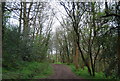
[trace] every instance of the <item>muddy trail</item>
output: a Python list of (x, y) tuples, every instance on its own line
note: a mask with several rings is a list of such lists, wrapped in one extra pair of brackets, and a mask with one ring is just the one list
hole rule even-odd
[(78, 81), (84, 81), (82, 80), (87, 81), (89, 80), (86, 80), (80, 77), (75, 75), (68, 66), (61, 64), (52, 64), (52, 66), (54, 70), (54, 71), (53, 75), (50, 76), (46, 79), (81, 79)]

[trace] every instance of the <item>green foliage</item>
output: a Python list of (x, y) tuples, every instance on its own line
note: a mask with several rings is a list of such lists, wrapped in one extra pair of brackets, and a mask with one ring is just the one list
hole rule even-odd
[(64, 64), (67, 65), (65, 64), (70, 65), (68, 63), (56, 62), (53, 64)]
[(48, 76), (48, 75), (52, 73), (52, 68), (48, 63), (44, 63), (32, 62), (28, 62), (24, 63), (24, 65), (20, 65), (19, 68), (20, 69), (13, 69), (15, 68), (8, 70), (5, 68), (3, 68), (3, 76), (2, 74), (4, 80), (5, 79), (29, 79), (40, 78), (44, 78)]
[[(15, 67), (18, 65), (16, 64), (17, 60), (19, 59), (20, 54), (18, 53), (20, 49), (18, 48), (19, 40), (19, 35), (16, 28), (11, 29), (5, 28), (6, 29), (5, 32), (3, 39), (3, 60), (2, 58), (3, 62), (3, 66), (6, 67)], [(15, 58), (19, 58), (17, 59)]]
[(68, 65), (70, 66), (72, 71), (77, 75), (87, 79), (106, 79), (106, 78), (103, 72), (94, 73), (97, 75), (94, 77), (89, 75), (87, 67), (82, 68), (84, 69), (81, 68), (80, 67), (77, 71), (74, 65)]
[[(61, 31), (56, 31), (56, 38), (59, 39), (53, 42), (56, 45), (51, 45), (52, 49), (51, 49), (53, 52), (53, 48), (65, 55), (64, 56), (65, 61), (67, 61), (66, 54), (68, 54), (69, 55), (71, 60), (73, 60), (74, 46), (74, 42), (76, 42), (76, 39), (80, 38), (80, 40), (81, 48), (84, 54), (85, 59), (90, 57), (88, 53), (87, 55), (87, 50), (89, 53), (89, 46), (92, 46), (90, 47), (91, 49), (92, 57), (96, 56), (95, 54), (98, 52), (98, 55), (96, 63), (96, 68), (95, 68), (98, 73), (94, 73), (97, 75), (95, 77), (91, 77), (88, 73), (88, 71), (86, 67), (84, 67), (84, 69), (79, 68), (81, 69), (76, 70), (74, 66), (70, 65), (72, 69), (72, 71), (76, 73), (77, 75), (82, 76), (86, 78), (90, 78), (101, 79), (105, 78), (105, 74), (109, 78), (116, 78), (117, 74), (117, 70), (115, 69), (118, 69), (117, 62), (117, 35), (116, 28), (113, 28), (112, 25), (116, 27), (118, 23), (115, 22), (119, 22), (116, 17), (112, 17), (112, 16), (107, 18), (101, 17), (106, 15), (106, 10), (108, 14), (112, 13), (116, 13), (116, 9), (113, 8), (118, 5), (115, 4), (109, 5), (108, 9), (103, 8), (101, 4), (92, 2), (93, 3), (74, 3), (76, 9), (72, 11), (74, 12), (75, 10), (75, 14), (73, 17), (72, 15), (73, 19), (72, 21), (68, 16), (65, 20), (63, 16), (63, 22), (62, 24), (66, 27), (61, 27)], [(48, 44), (50, 44), (48, 42), (51, 36), (50, 32), (51, 28), (45, 31), (44, 24), (47, 26), (47, 22), (43, 23), (44, 19), (45, 18), (41, 17), (42, 18), (39, 25), (36, 22), (26, 21), (26, 17), (22, 17), (26, 22), (21, 23), (21, 32), (18, 32), (20, 28), (16, 27), (12, 26), (12, 25), (9, 21), (14, 10), (15, 9), (9, 11), (7, 10), (6, 9), (10, 9), (9, 7), (14, 7), (16, 6), (12, 4), (11, 6), (10, 5), (6, 5), (5, 13), (4, 11), (3, 16), (3, 24), (2, 26), (4, 31), (3, 38), (3, 48), (3, 61), (2, 59), (3, 65), (3, 78), (11, 78), (15, 79), (22, 78), (26, 79), (33, 78), (46, 77), (44, 76), (50, 73), (51, 73), (50, 67), (48, 63), (44, 64), (40, 62), (48, 61), (47, 56), (47, 52), (49, 52), (48, 48), (49, 48)], [(99, 63), (103, 64), (104, 62), (104, 67), (103, 67), (99, 69), (98, 68), (97, 64), (99, 64)], [(77, 34), (80, 34), (80, 36), (76, 37), (73, 30), (77, 30)], [(42, 12), (37, 12), (36, 19), (34, 20), (37, 20), (39, 13), (42, 14)], [(85, 10), (83, 9), (86, 8), (85, 13), (84, 12), (82, 17), (81, 12)], [(46, 15), (45, 19), (49, 20), (49, 15), (48, 17)], [(70, 50), (66, 52), (66, 46)], [(57, 62), (54, 64), (62, 64), (61, 62)], [(75, 20), (77, 20), (75, 23), (73, 22), (74, 18), (75, 15)], [(78, 26), (80, 22), (84, 25), (82, 25)], [(98, 46), (99, 48), (100, 46), (100, 51), (98, 51)], [(81, 16), (78, 17), (79, 12)], [(79, 11), (78, 7), (79, 8), (82, 9)], [(23, 13), (24, 14), (25, 10), (24, 8)], [(73, 27), (75, 28), (69, 28), (67, 27)], [(27, 32), (26, 35), (23, 33)], [(30, 27), (27, 27), (27, 23), (28, 25)], [(74, 26), (78, 27), (76, 29)], [(53, 54), (53, 60), (54, 58), (55, 54), (54, 56)], [(71, 6), (69, 5), (68, 9)], [(79, 21), (79, 19), (83, 19), (81, 20)], [(34, 23), (33, 25), (30, 23)], [(103, 72), (99, 71), (104, 71), (104, 74)], [(37, 27), (34, 26), (38, 25)], [(18, 15), (20, 15), (19, 12)], [(85, 50), (86, 54), (84, 52)], [(48, 25), (49, 27), (49, 22)], [(69, 52), (71, 53), (66, 53)]]
[[(32, 49), (31, 57), (32, 57), (34, 61), (38, 61), (41, 62), (45, 60), (47, 55), (48, 46), (46, 46), (44, 42), (48, 42), (44, 40), (45, 38), (41, 36), (38, 37), (35, 38), (37, 39), (35, 39), (33, 44), (31, 45), (33, 46)], [(42, 39), (42, 40), (41, 41), (41, 39)]]
[(96, 16), (96, 18), (100, 18), (102, 16), (106, 14), (103, 12), (98, 12)]
[(45, 37), (43, 36), (37, 36), (39, 37), (35, 36), (37, 37), (33, 40), (32, 39), (26, 42), (21, 35), (20, 33), (19, 35), (18, 28), (11, 26), (7, 26), (9, 27), (5, 27), (5, 33), (3, 39), (3, 67), (14, 67), (16, 68), (17, 61), (34, 61), (41, 62), (45, 60), (47, 55), (48, 46), (45, 43), (47, 42)]
[(64, 63), (58, 62), (53, 63), (56, 64), (62, 64)]
[(106, 79), (105, 74), (103, 72), (102, 72), (95, 73), (96, 77), (95, 75), (95, 79)]
[[(116, 56), (117, 52), (117, 39), (116, 32), (114, 31), (110, 31), (108, 34), (104, 35), (101, 39), (101, 44), (104, 50), (103, 51), (100, 57), (101, 58), (105, 60), (104, 64), (105, 63), (106, 63), (106, 67), (104, 71), (105, 71), (106, 76), (112, 76), (116, 74), (117, 74), (117, 69), (116, 71), (117, 67), (117, 60)], [(103, 61), (102, 59), (101, 62)]]
[[(42, 63), (40, 62), (44, 62), (48, 61), (46, 59), (47, 54), (48, 46), (43, 43), (42, 41), (47, 39), (44, 37), (34, 39), (34, 44), (32, 39), (26, 42), (20, 34), (19, 35), (18, 28), (14, 27), (10, 27), (12, 26), (8, 27), (5, 27), (5, 33), (3, 39), (3, 57), (2, 61), (3, 65), (3, 78), (6, 79), (23, 79), (38, 78), (42, 78), (51, 73), (51, 66), (47, 63)], [(45, 40), (44, 42), (46, 42)]]

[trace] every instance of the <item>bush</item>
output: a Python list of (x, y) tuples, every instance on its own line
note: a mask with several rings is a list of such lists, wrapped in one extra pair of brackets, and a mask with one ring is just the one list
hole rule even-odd
[(52, 73), (52, 69), (50, 65), (48, 63), (44, 63), (32, 62), (27, 62), (23, 65), (25, 66), (21, 65), (19, 69), (12, 70), (8, 70), (4, 68), (3, 69), (3, 76), (2, 74), (3, 78), (4, 79), (29, 79), (40, 78), (44, 78), (48, 76), (48, 75)]

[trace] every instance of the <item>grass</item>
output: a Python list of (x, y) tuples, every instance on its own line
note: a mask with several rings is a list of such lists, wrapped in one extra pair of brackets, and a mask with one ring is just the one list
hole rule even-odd
[(56, 64), (62, 64), (64, 63), (58, 62), (53, 63)]
[(95, 73), (95, 76), (94, 77), (89, 75), (87, 68), (88, 67), (84, 67), (84, 69), (78, 68), (80, 69), (76, 70), (75, 66), (71, 64), (72, 65), (69, 65), (72, 71), (77, 75), (87, 79), (106, 79), (106, 78), (103, 72)]
[(50, 64), (49, 63), (45, 63), (31, 62), (26, 62), (25, 64), (20, 66), (19, 69), (8, 69), (10, 70), (3, 68), (3, 69), (2, 73), (3, 71), (2, 78), (5, 79), (34, 79), (45, 78), (51, 74), (52, 72), (52, 68)]
[(116, 81), (120, 81), (120, 79), (118, 78), (113, 78), (113, 76), (106, 77), (104, 73), (102, 72), (95, 72), (95, 76), (91, 76), (89, 75), (87, 67), (84, 67), (84, 69), (79, 68), (77, 71), (75, 67), (73, 64), (71, 64), (67, 66), (70, 66), (71, 70), (77, 75), (86, 79), (94, 79), (96, 81), (96, 79), (99, 81), (100, 80), (101, 81), (105, 81), (103, 80), (107, 81), (105, 80)]

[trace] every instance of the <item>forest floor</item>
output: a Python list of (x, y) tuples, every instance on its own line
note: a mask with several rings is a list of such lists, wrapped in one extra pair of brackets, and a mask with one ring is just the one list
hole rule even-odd
[(84, 79), (80, 77), (79, 77), (73, 73), (69, 67), (63, 64), (52, 64), (54, 71), (53, 75), (49, 76), (48, 79)]

